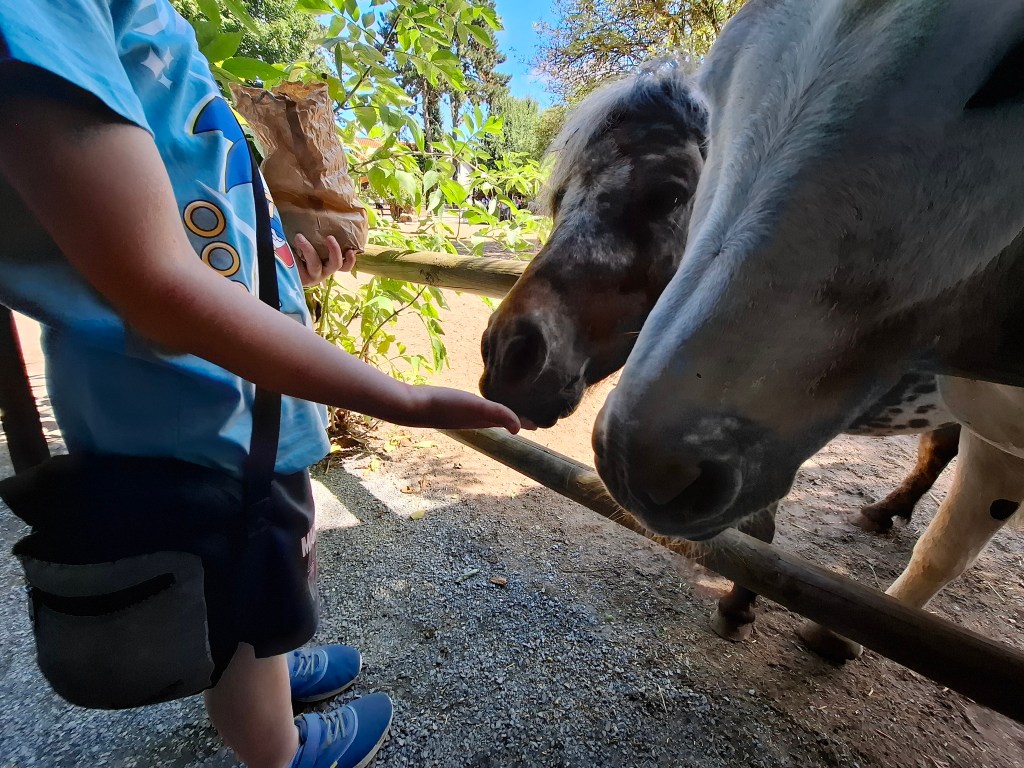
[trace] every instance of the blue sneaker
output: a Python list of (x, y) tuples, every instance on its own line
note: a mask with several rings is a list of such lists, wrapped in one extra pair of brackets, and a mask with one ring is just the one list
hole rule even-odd
[(358, 650), (350, 646), (342, 645), (325, 645), (293, 651), (289, 656), (289, 673), (293, 700), (302, 703), (315, 703), (334, 696), (350, 687), (359, 675), (361, 668), (361, 656)]
[(389, 697), (382, 693), (374, 693), (357, 699), (344, 706), (322, 713), (307, 713), (296, 719), (296, 724), (299, 730), (299, 748), (288, 768), (364, 768), (369, 765), (384, 742), (390, 727), (393, 714), (393, 706)]

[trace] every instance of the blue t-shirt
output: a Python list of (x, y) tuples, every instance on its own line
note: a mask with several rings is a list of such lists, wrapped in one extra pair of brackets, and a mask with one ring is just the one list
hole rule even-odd
[[(0, 61), (18, 61), (41, 68), (100, 98), (109, 108), (152, 134), (170, 175), (182, 223), (199, 259), (252, 294), (258, 294), (254, 199), (250, 158), (240, 126), (211, 76), (190, 26), (163, 0), (0, 0)], [(0, 215), (0, 301), (43, 323), (49, 394), (68, 449), (148, 456), (170, 456), (239, 473), (250, 439), (254, 385), (200, 358), (158, 351), (127, 329), (108, 304), (72, 269), (49, 237), (19, 229), (40, 227), (30, 216), (17, 221)], [(285, 397), (276, 471), (287, 474), (306, 468), (327, 454), (324, 407)], [(308, 327), (310, 321), (296, 264), (271, 201), (281, 311)], [(131, 173), (130, 168), (111, 168), (110, 173)]]

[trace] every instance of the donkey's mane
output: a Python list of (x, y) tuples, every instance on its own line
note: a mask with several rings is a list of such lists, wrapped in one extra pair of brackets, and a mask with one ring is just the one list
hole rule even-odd
[(572, 110), (566, 122), (547, 150), (546, 157), (552, 162), (551, 171), (540, 197), (543, 209), (549, 214), (553, 213), (553, 197), (565, 186), (588, 146), (620, 121), (623, 114), (649, 112), (652, 120), (683, 123), (697, 128), (701, 135), (706, 134), (707, 108), (694, 78), (687, 70), (690, 65), (678, 58), (661, 58), (648, 63), (636, 73), (606, 84), (588, 96)]

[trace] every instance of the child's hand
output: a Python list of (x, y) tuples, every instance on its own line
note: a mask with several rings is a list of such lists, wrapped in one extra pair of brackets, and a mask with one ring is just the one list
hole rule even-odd
[(297, 262), (302, 284), (306, 287), (313, 287), (337, 271), (347, 272), (352, 270), (356, 262), (356, 251), (352, 249), (347, 249), (343, 252), (336, 238), (332, 235), (325, 239), (327, 250), (326, 257), (322, 256), (305, 236), (297, 233), (294, 240), (294, 244), (298, 257)]
[(471, 429), (489, 427), (502, 427), (514, 434), (523, 426), (515, 413), (503, 405), (464, 391), (444, 387), (426, 386), (414, 387), (417, 400), (417, 405), (414, 426), (455, 429)]

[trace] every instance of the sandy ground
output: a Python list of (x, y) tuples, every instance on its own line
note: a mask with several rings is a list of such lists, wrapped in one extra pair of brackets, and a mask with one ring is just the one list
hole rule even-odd
[[(772, 603), (762, 604), (754, 636), (746, 644), (728, 644), (709, 631), (707, 617), (726, 582), (434, 432), (389, 429), (378, 432), (375, 455), (334, 463), (315, 472), (324, 611), (318, 640), (356, 643), (368, 661), (357, 693), (385, 689), (396, 699), (397, 725), (377, 765), (471, 766), (1016, 766), (1024, 762), (1024, 729), (872, 653), (840, 668), (823, 662), (801, 648), (793, 632), (800, 619)], [(0, 766), (235, 766), (206, 722), (197, 699), (120, 713), (89, 712), (68, 706), (49, 692), (35, 667), (18, 566), (9, 556), (0, 560)], [(851, 527), (844, 517), (859, 505), (885, 496), (914, 461), (913, 439), (839, 438), (804, 466), (779, 518), (778, 545), (865, 583), (883, 587), (897, 575), (947, 487), (948, 470), (907, 527), (880, 538)], [(1018, 624), (1024, 621), (1024, 545), (1015, 530), (999, 534), (971, 572), (936, 599), (933, 611), (1000, 640), (1022, 646)], [(472, 390), (480, 371), (478, 342), (489, 312), (479, 298), (451, 296), (445, 326), (452, 365), (437, 382)], [(609, 383), (593, 392), (577, 414), (535, 439), (590, 464), (589, 431)], [(6, 549), (25, 531), (5, 509), (0, 514), (0, 536)]]

